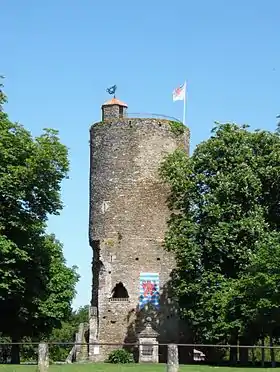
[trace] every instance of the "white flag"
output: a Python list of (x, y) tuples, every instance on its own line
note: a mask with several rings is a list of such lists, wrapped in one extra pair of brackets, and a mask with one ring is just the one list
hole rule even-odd
[(173, 91), (173, 101), (184, 100), (185, 100), (186, 90), (186, 83), (184, 83)]

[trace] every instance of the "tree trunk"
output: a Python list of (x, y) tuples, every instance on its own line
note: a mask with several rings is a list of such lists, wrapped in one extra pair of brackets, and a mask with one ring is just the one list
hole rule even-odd
[(273, 347), (273, 339), (271, 335), (270, 336), (270, 352), (271, 362), (272, 368), (275, 368), (276, 366), (275, 357), (275, 353)]
[(253, 347), (251, 350), (252, 359), (252, 363), (254, 367), (255, 366), (256, 358), (255, 354), (255, 350)]
[(20, 345), (18, 344), (13, 344), (19, 342), (18, 338), (12, 338), (12, 342), (11, 357), (11, 364), (20, 364)]
[(261, 339), (261, 347), (262, 345), (261, 352), (261, 364), (263, 368), (265, 364), (265, 347), (264, 349), (265, 343), (265, 339), (264, 334)]
[(230, 364), (236, 364), (237, 362), (237, 336), (235, 335), (233, 335), (230, 340), (230, 345), (232, 345), (234, 346), (230, 348)]
[[(239, 347), (239, 357), (240, 363), (244, 365), (248, 364), (249, 354), (249, 348)], [(244, 345), (248, 346), (249, 345), (248, 340), (246, 337), (241, 337), (240, 340), (240, 346)]]

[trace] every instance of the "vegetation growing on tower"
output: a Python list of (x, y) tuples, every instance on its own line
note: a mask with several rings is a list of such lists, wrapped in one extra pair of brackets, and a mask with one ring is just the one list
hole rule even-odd
[(183, 123), (182, 123), (178, 121), (169, 121), (168, 123), (170, 127), (170, 130), (176, 135), (182, 135), (184, 132), (186, 128)]

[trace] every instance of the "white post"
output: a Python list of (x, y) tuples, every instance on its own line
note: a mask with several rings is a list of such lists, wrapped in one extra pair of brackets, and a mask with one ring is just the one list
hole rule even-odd
[(40, 372), (47, 372), (49, 368), (49, 355), (48, 344), (43, 342), (39, 344), (38, 353), (38, 364), (37, 371)]
[(167, 368), (167, 372), (178, 372), (179, 368), (178, 348), (179, 347), (175, 344), (168, 344), (168, 349)]
[[(185, 127), (186, 123), (186, 82), (185, 80), (184, 87), (184, 94), (183, 111), (183, 124)], [(186, 137), (186, 131), (184, 131), (184, 139), (185, 149), (187, 153), (189, 151), (187, 138)]]
[(183, 124), (186, 125), (186, 82), (185, 80), (184, 87), (184, 100), (183, 115)]

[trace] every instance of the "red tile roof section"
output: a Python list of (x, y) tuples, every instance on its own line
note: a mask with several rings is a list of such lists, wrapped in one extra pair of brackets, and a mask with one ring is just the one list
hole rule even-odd
[(112, 100), (107, 101), (102, 105), (104, 106), (113, 105), (117, 105), (125, 107), (128, 107), (127, 104), (115, 98), (110, 99)]

